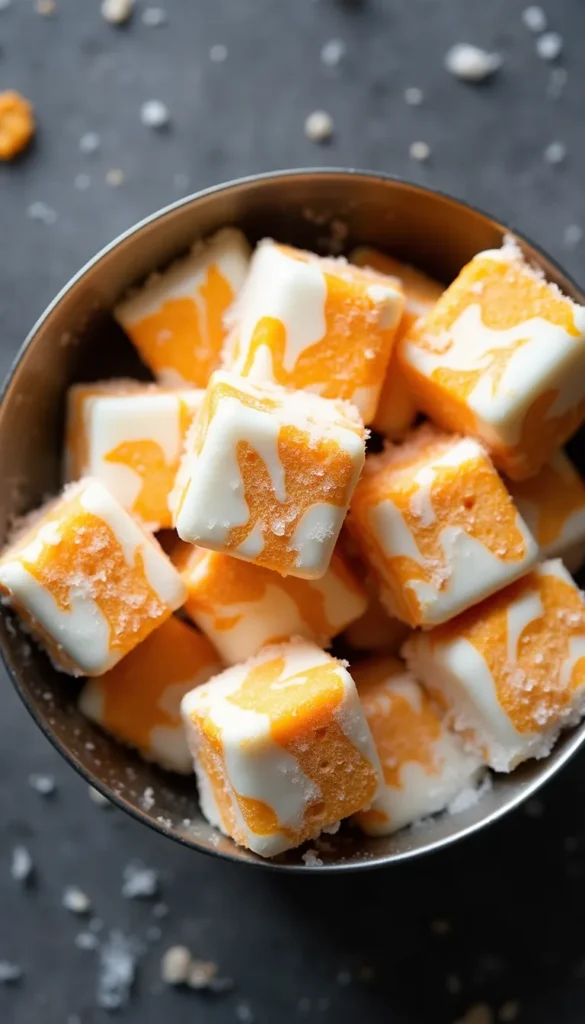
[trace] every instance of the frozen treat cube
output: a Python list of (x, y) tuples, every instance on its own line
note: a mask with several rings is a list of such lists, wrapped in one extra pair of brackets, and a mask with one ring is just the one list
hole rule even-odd
[(160, 382), (167, 385), (205, 387), (210, 375), (220, 362), (220, 354), (226, 338), (225, 316), (245, 280), (249, 261), (249, 247), (241, 231), (227, 228), (220, 231), (205, 243), (196, 244), (189, 255), (176, 261), (166, 270), (151, 277), (142, 288), (135, 291), (115, 308), (115, 316), (135, 346), (141, 358)]
[(585, 482), (564, 452), (560, 450), (552, 456), (537, 475), (523, 481), (509, 482), (508, 486), (517, 507), (539, 545), (544, 556), (560, 556), (569, 570), (576, 573), (585, 558)]
[(381, 587), (381, 599), (391, 614), (412, 626), (429, 627), (449, 619), (526, 573), (535, 564), (539, 550), (482, 446), (473, 439), (447, 436), (423, 425), (403, 446), (391, 446), (383, 455), (372, 457), (354, 496), (348, 523)]
[(314, 578), (324, 575), (364, 461), (364, 430), (356, 410), (347, 403), (330, 401), (305, 392), (293, 392), (270, 385), (258, 385), (221, 370), (213, 375), (189, 437), (172, 501), (177, 531), (183, 540), (239, 557), (285, 574)]
[(222, 553), (182, 544), (181, 549), (172, 559), (182, 574), (188, 593), (185, 611), (215, 645), (226, 663), (233, 664), (253, 656), (261, 647), (288, 639), (292, 636), (302, 636), (324, 647), (351, 622), (363, 614), (367, 605), (365, 593), (340, 555), (335, 552), (324, 576), (316, 580), (306, 580), (291, 576), (283, 577), (272, 571)]
[(525, 262), (517, 246), (509, 241), (500, 249), (480, 253), (467, 264), (431, 311), (411, 329), (398, 347), (400, 360), (418, 406), (441, 426), (481, 438), (487, 446), (497, 467), (516, 480), (536, 474), (550, 456), (578, 427), (585, 416), (585, 308), (574, 303)]
[(374, 249), (359, 247), (353, 251), (350, 257), (351, 262), (362, 267), (369, 267), (394, 279), (401, 287), (405, 296), (405, 307), (396, 335), (394, 346), (383, 384), (375, 417), (372, 424), (375, 429), (393, 441), (402, 439), (417, 417), (417, 406), (399, 362), (397, 352), (400, 340), (419, 318), (431, 310), (444, 290), (443, 286), (416, 269)]
[(376, 795), (380, 781), (379, 761), (351, 677), (342, 664), (309, 642), (297, 641), (262, 649), (255, 659), (231, 668), (183, 698), (182, 710), (198, 779), (202, 810), (208, 820), (237, 842), (264, 857), (270, 857), (318, 836), (323, 829), (335, 825), (343, 818), (369, 806)]
[(172, 518), (167, 500), (173, 488), (187, 431), (205, 393), (199, 389), (172, 391), (154, 386), (121, 381), (103, 383), (74, 385), (69, 391), (66, 448), (66, 476), (70, 481), (88, 475), (100, 480), (126, 509), (138, 517), (152, 530), (171, 527)]
[(104, 675), (87, 681), (80, 694), (79, 707), (83, 714), (119, 740), (138, 750), (146, 760), (152, 761), (167, 769), (186, 774), (192, 773), (192, 762), (180, 713), (181, 699), (190, 691), (220, 671), (222, 666), (219, 657), (208, 639), (175, 616), (171, 617)]
[(578, 721), (585, 705), (585, 600), (559, 559), (540, 564), (533, 572), (450, 622), (431, 631), (412, 634), (402, 650), (410, 667), (444, 708), (450, 725), (461, 733), (470, 749), (476, 749), (496, 771), (509, 771), (528, 758), (547, 756), (561, 729)]
[(397, 328), (404, 306), (404, 298), (397, 283), (371, 271), (352, 266), (343, 259), (324, 258), (265, 240), (258, 247), (252, 259), (249, 277), (238, 304), (234, 332), (226, 353), (227, 364), (237, 373), (257, 381), (271, 381), (289, 388), (310, 390), (328, 398), (351, 400), (356, 406), (367, 424), (373, 419)]
[(392, 657), (378, 657), (358, 663), (351, 670), (366, 719), (372, 734), (382, 767), (383, 785), (370, 809), (359, 813), (356, 821), (367, 834), (385, 835), (445, 809), (455, 798), (467, 791), (471, 795), (479, 779), (483, 767), (479, 756), (465, 751), (461, 739), (448, 729), (421, 686), (401, 661)]
[(185, 601), (186, 591), (179, 575), (156, 542), (109, 493), (99, 482), (88, 479), (65, 489), (62, 497), (38, 513), (34, 521), (0, 557), (0, 592), (46, 649), (57, 668), (74, 675), (101, 676), (140, 643)]

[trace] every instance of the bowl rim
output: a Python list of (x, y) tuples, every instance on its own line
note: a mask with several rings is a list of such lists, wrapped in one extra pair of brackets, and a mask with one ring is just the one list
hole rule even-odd
[[(417, 859), (443, 849), (473, 835), (503, 818), (544, 786), (570, 759), (585, 741), (585, 721), (576, 729), (563, 748), (549, 764), (544, 766), (540, 774), (486, 817), (463, 828), (456, 834), (432, 840), (424, 847), (369, 858), (320, 864), (293, 864), (256, 856), (242, 858), (237, 853), (197, 844), (197, 840), (182, 835), (128, 802), (95, 777), (73, 756), (39, 714), (35, 704), (21, 686), (9, 662), (4, 644), (0, 643), (0, 654), (8, 676), (26, 709), (40, 730), (63, 758), (81, 777), (114, 805), (154, 831), (195, 852), (231, 862), (274, 871), (315, 874), (370, 870)], [(126, 229), (99, 250), (68, 280), (37, 319), (18, 349), (0, 389), (0, 408), (3, 404), (25, 354), (43, 325), (67, 294), (104, 258), (126, 240), (139, 233), (147, 226), (203, 198), (249, 184), (308, 175), (320, 177), (360, 178), (394, 183), (427, 196), (438, 197), (481, 216), (535, 250), (566, 280), (585, 303), (585, 294), (573, 279), (543, 247), (507, 222), (493, 216), (474, 204), (458, 198), (441, 189), (435, 189), (400, 176), (366, 169), (322, 166), (290, 168), (250, 174), (204, 188), (174, 201), (148, 215)]]

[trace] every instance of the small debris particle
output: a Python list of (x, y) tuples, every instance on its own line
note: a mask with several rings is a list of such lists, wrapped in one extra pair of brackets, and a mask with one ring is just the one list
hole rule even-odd
[(333, 134), (334, 128), (334, 123), (330, 114), (322, 110), (316, 110), (306, 117), (304, 129), (305, 134), (311, 141), (320, 143), (329, 140)]
[(414, 141), (409, 148), (409, 154), (410, 158), (418, 162), (425, 162), (431, 157), (431, 150), (429, 145), (423, 141)]
[(318, 856), (318, 851), (313, 849), (309, 849), (302, 855), (302, 859), (306, 866), (323, 866), (323, 860)]
[[(29, 777), (29, 785), (38, 793), (43, 796), (49, 796), (55, 793), (56, 789), (55, 779), (52, 775), (32, 773)], [(53, 211), (43, 203), (32, 203), (28, 210), (30, 216), (34, 219), (45, 219), (40, 216), (39, 211), (31, 212), (33, 207), (43, 207), (46, 212), (50, 211), (53, 215), (53, 219), (46, 220), (45, 223), (54, 223), (56, 216), (55, 212)]]
[(20, 981), (23, 975), (22, 969), (19, 965), (6, 961), (0, 961), (0, 985), (14, 984)]
[(493, 1014), (491, 1008), (485, 1003), (472, 1005), (465, 1013), (458, 1024), (493, 1024)]
[(509, 1024), (517, 1019), (520, 1009), (520, 1002), (517, 1000), (509, 1000), (503, 1004), (498, 1013), (497, 1020), (503, 1024)]
[(128, 899), (146, 899), (151, 898), (157, 895), (159, 888), (159, 877), (158, 873), (155, 869), (147, 867), (143, 864), (139, 862), (131, 862), (124, 868), (123, 875), (123, 882), (121, 891), (123, 896)]
[(348, 970), (344, 969), (344, 970), (339, 971), (336, 977), (337, 984), (343, 987), (346, 987), (350, 985), (352, 980), (352, 973)]
[(176, 945), (166, 950), (161, 960), (161, 975), (162, 979), (166, 984), (175, 986), (185, 984), (188, 978), (192, 962), (191, 954), (188, 948), (180, 945)]
[(404, 100), (408, 106), (420, 106), (424, 100), (424, 93), (419, 87), (409, 87), (404, 90)]
[[(56, 211), (43, 201), (35, 201), (27, 206), (27, 216), (32, 220), (38, 221), (48, 226), (53, 225), (57, 219), (57, 215)], [(41, 788), (44, 784), (41, 780), (45, 777), (39, 776), (39, 785), (34, 785), (31, 781), (30, 783), (39, 793), (46, 796), (51, 794), (54, 788), (46, 789)]]
[(146, 811), (151, 810), (155, 802), (154, 791), (152, 787), (147, 787), (144, 791), (140, 800), (140, 804), (142, 808)]
[(0, 161), (9, 161), (21, 153), (29, 144), (34, 134), (35, 129), (34, 112), (32, 104), (19, 93), (12, 90), (0, 92)]
[(548, 61), (553, 61), (557, 59), (562, 52), (564, 43), (562, 36), (556, 32), (546, 32), (539, 36), (536, 42), (536, 53), (542, 59)]
[(91, 183), (91, 179), (89, 175), (85, 173), (81, 173), (75, 176), (74, 185), (77, 190), (84, 191), (90, 187)]
[(430, 929), (432, 934), (440, 936), (446, 935), (451, 932), (451, 927), (450, 922), (444, 919), (433, 919), (430, 924)]
[(248, 1005), (244, 1003), (238, 1003), (235, 1008), (235, 1016), (237, 1021), (241, 1022), (241, 1024), (251, 1024), (254, 1020), (254, 1016), (252, 1011)]
[(154, 904), (152, 910), (152, 914), (156, 919), (161, 919), (167, 916), (169, 912), (169, 909), (167, 904), (161, 901)]
[(91, 902), (87, 894), (76, 886), (69, 886), (63, 891), (62, 903), (63, 907), (72, 913), (79, 915), (83, 915), (89, 913), (91, 909)]
[(128, 1003), (135, 977), (137, 958), (137, 949), (135, 941), (126, 937), (122, 932), (112, 931), (106, 943), (102, 946), (100, 956), (100, 967), (96, 995), (96, 1002), (99, 1007), (108, 1010), (115, 1010), (123, 1007)]
[(460, 993), (462, 988), (462, 984), (460, 979), (456, 974), (448, 975), (445, 981), (445, 986), (448, 993), (452, 995), (456, 995)]
[(140, 118), (143, 125), (150, 128), (157, 129), (161, 129), (167, 126), (170, 122), (170, 113), (168, 108), (161, 100), (153, 99), (143, 103), (140, 112)]
[(82, 153), (86, 155), (91, 155), (99, 150), (101, 142), (100, 136), (96, 132), (90, 131), (83, 134), (79, 141), (79, 148)]
[(547, 94), (549, 98), (558, 99), (562, 96), (568, 79), (568, 73), (565, 68), (559, 67), (553, 67), (550, 72), (549, 76), (549, 80), (547, 88)]
[(78, 949), (86, 951), (92, 951), (98, 948), (99, 941), (96, 935), (90, 931), (84, 931), (79, 933), (75, 938), (75, 945)]
[(50, 17), (56, 14), (57, 8), (55, 0), (36, 0), (35, 7), (36, 13), (42, 16)]
[(522, 13), (522, 20), (526, 28), (533, 33), (538, 34), (546, 31), (548, 23), (546, 14), (540, 6), (532, 5), (525, 8)]
[(214, 63), (224, 63), (228, 56), (228, 48), (223, 44), (214, 44), (209, 51), (209, 58)]
[(469, 82), (482, 82), (498, 70), (502, 64), (502, 57), (496, 53), (490, 53), (468, 43), (457, 43), (446, 54), (444, 63), (447, 70), (461, 80)]
[(88, 788), (88, 794), (92, 803), (101, 808), (112, 808), (112, 805), (109, 799), (93, 786), (89, 785)]
[(217, 974), (218, 966), (213, 962), (194, 959), (190, 962), (186, 980), (189, 987), (195, 990), (201, 990), (208, 989)]
[(142, 13), (141, 17), (141, 21), (144, 26), (156, 28), (165, 25), (168, 21), (168, 16), (166, 11), (159, 7), (146, 7)]
[(322, 63), (329, 67), (336, 67), (342, 60), (346, 53), (346, 48), (345, 44), (341, 39), (333, 38), (324, 44), (321, 50), (321, 59)]
[(125, 177), (123, 170), (120, 168), (110, 168), (106, 174), (106, 182), (109, 187), (120, 187), (124, 183)]
[(134, 0), (102, 0), (101, 11), (103, 17), (108, 23), (116, 25), (122, 25), (128, 21), (132, 15), (134, 7)]
[(34, 872), (34, 864), (30, 853), (28, 849), (22, 845), (18, 845), (12, 850), (11, 867), (11, 875), (14, 880), (20, 883), (25, 884), (31, 880)]
[(565, 161), (567, 154), (567, 150), (565, 144), (559, 141), (554, 141), (547, 146), (543, 154), (545, 162), (551, 165), (559, 165)]
[(524, 811), (527, 816), (534, 819), (542, 817), (545, 809), (542, 801), (535, 798), (527, 801), (524, 807)]

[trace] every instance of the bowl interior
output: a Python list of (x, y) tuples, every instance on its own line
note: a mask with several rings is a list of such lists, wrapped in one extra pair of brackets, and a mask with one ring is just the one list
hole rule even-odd
[[(241, 227), (252, 242), (266, 236), (323, 252), (345, 253), (357, 244), (377, 246), (448, 283), (475, 252), (500, 245), (505, 229), (501, 224), (451, 199), (405, 183), (357, 172), (287, 172), (238, 182), (180, 202), (137, 226), (97, 256), (63, 291), (36, 326), (18, 360), (0, 406), (0, 462), (4, 482), (0, 494), (0, 546), (4, 541), (11, 522), (59, 489), (65, 391), (70, 383), (122, 375), (149, 376), (108, 311), (126, 289), (186, 250), (193, 241), (229, 224)], [(77, 712), (75, 698), (80, 684), (55, 671), (42, 653), (26, 638), (9, 612), (1, 612), (0, 639), (11, 676), (30, 712), (53, 743), (88, 780), (144, 822), (196, 849), (251, 863), (268, 863), (239, 848), (208, 825), (198, 810), (194, 782), (161, 772), (103, 734)], [(338, 869), (396, 861), (445, 845), (497, 818), (533, 792), (563, 764), (585, 738), (585, 725), (564, 735), (546, 761), (528, 763), (509, 776), (500, 776), (477, 804), (456, 815), (443, 815), (391, 837), (371, 839), (347, 828), (314, 844), (325, 867)], [(523, 251), (569, 294), (583, 302), (583, 295), (549, 259), (520, 238)], [(300, 849), (269, 862), (272, 867), (307, 869)], [(585, 467), (585, 445), (577, 438), (572, 445), (572, 456)]]

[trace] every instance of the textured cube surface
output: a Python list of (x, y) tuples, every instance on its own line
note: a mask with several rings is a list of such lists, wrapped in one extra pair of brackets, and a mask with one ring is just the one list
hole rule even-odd
[(356, 411), (346, 403), (328, 401), (315, 395), (256, 384), (222, 371), (214, 374), (188, 440), (174, 495), (175, 524), (181, 539), (242, 558), (286, 574), (317, 578), (325, 573), (352, 494), (364, 461), (364, 431)]
[(294, 636), (301, 636), (327, 647), (333, 638), (351, 622), (363, 614), (367, 605), (365, 593), (340, 555), (334, 553), (329, 568), (319, 580), (304, 580), (291, 576), (283, 577), (274, 572), (221, 553), (184, 545), (183, 550), (172, 556), (175, 565), (181, 569), (188, 593), (185, 611), (215, 645), (226, 663), (231, 664), (244, 660), (257, 653), (262, 646), (282, 641)]
[(482, 762), (477, 755), (466, 753), (460, 739), (447, 728), (423, 689), (400, 660), (390, 657), (368, 659), (352, 667), (352, 675), (356, 683), (361, 704), (380, 758), (384, 783), (371, 808), (358, 814), (357, 822), (365, 832), (375, 835), (388, 834), (446, 808), (449, 803), (466, 790), (472, 792), (482, 769)]
[(231, 668), (185, 697), (182, 708), (198, 779), (202, 809), (209, 821), (240, 843), (262, 856), (273, 856), (316, 836), (325, 828), (370, 805), (380, 784), (379, 761), (358, 700), (354, 683), (344, 666), (314, 645), (301, 641), (263, 649), (254, 660)]
[(417, 407), (398, 359), (398, 345), (400, 340), (419, 318), (431, 310), (444, 290), (443, 286), (409, 265), (369, 247), (359, 247), (353, 251), (350, 257), (351, 262), (362, 267), (368, 267), (395, 280), (403, 290), (405, 297), (405, 308), (397, 330), (393, 349), (385, 376), (375, 416), (372, 422), (373, 428), (392, 440), (400, 440), (413, 424), (417, 414)]
[(187, 593), (179, 575), (158, 545), (99, 483), (88, 479), (65, 490), (62, 498), (40, 513), (33, 525), (5, 550), (0, 560), (0, 591), (46, 648), (56, 666), (74, 675), (101, 675), (113, 666), (184, 602)]
[(148, 760), (158, 763), (161, 767), (183, 773), (192, 773), (192, 762), (180, 713), (180, 703), (185, 694), (220, 671), (222, 666), (217, 653), (207, 638), (175, 616), (171, 616), (139, 645), (103, 676), (89, 680), (84, 686), (79, 699), (80, 711), (121, 741), (135, 748)]
[(323, 259), (313, 254), (265, 241), (257, 249), (252, 260), (250, 275), (239, 302), (237, 321), (226, 358), (234, 371), (257, 381), (271, 381), (290, 388), (307, 389), (327, 397), (352, 400), (367, 424), (375, 412), (385, 371), (390, 357), (395, 334), (404, 306), (404, 298), (397, 283), (374, 272), (351, 266), (345, 260)]
[(585, 308), (572, 302), (523, 261), (519, 251), (511, 242), (499, 250), (489, 250), (474, 257), (423, 320), (418, 322), (398, 346), (400, 360), (419, 407), (443, 427), (480, 437), (488, 447), (496, 465), (512, 478), (520, 479), (537, 473), (546, 460), (578, 427), (585, 416)]
[(381, 597), (389, 612), (413, 626), (429, 626), (447, 620), (527, 572), (538, 557), (538, 548), (481, 445), (472, 439), (451, 437), (422, 426), (404, 446), (391, 447), (384, 455), (371, 458), (355, 493), (348, 523), (381, 586)]
[(69, 481), (88, 475), (100, 480), (122, 505), (153, 530), (170, 527), (172, 519), (168, 499), (174, 485), (186, 434), (203, 396), (203, 390), (166, 391), (154, 385), (141, 385), (123, 381), (92, 385), (76, 385), (69, 390), (66, 448), (67, 461), (66, 474)]
[(578, 720), (585, 703), (585, 601), (559, 560), (544, 562), (530, 574), (454, 620), (427, 633), (412, 634), (403, 649), (410, 666), (446, 710), (448, 720), (497, 771), (508, 771), (527, 758), (547, 755), (562, 728)]
[(226, 337), (225, 316), (245, 280), (249, 259), (249, 247), (243, 235), (235, 229), (224, 229), (203, 244), (198, 244), (188, 256), (175, 262), (166, 270), (151, 277), (146, 284), (117, 306), (115, 316), (132, 341), (142, 359), (161, 383), (173, 386), (195, 385), (204, 388), (211, 373), (219, 364), (221, 351)]
[(517, 507), (539, 545), (543, 554), (547, 556), (560, 556), (567, 567), (572, 571), (577, 571), (585, 557), (585, 482), (564, 452), (560, 451), (552, 456), (537, 475), (523, 481), (511, 481), (508, 486)]

